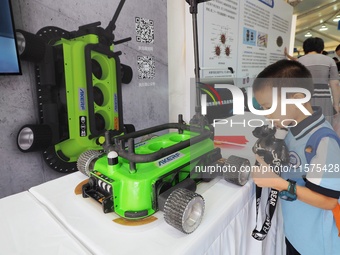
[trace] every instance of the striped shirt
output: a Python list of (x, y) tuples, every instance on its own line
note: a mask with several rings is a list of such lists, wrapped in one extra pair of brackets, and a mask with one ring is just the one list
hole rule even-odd
[(330, 80), (338, 80), (339, 78), (338, 70), (335, 61), (331, 58), (327, 56), (320, 54), (308, 54), (303, 56), (298, 59), (299, 62), (306, 66), (311, 73), (313, 78), (314, 86), (314, 92), (313, 97), (322, 98), (331, 98), (331, 93), (328, 85)]

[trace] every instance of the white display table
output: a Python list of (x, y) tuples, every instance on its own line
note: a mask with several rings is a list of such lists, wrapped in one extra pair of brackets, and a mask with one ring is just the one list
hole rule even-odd
[(94, 254), (110, 254), (114, 253), (125, 254), (206, 254), (257, 254), (253, 252), (261, 249), (261, 243), (253, 239), (250, 234), (254, 226), (255, 212), (253, 208), (254, 203), (253, 186), (250, 182), (242, 188), (229, 183), (222, 179), (217, 179), (209, 183), (199, 184), (197, 192), (205, 198), (205, 213), (201, 224), (195, 232), (189, 235), (184, 234), (165, 223), (162, 212), (157, 212), (154, 216), (158, 219), (151, 223), (140, 226), (123, 226), (112, 221), (118, 217), (114, 213), (104, 214), (99, 204), (91, 199), (85, 199), (74, 193), (75, 187), (82, 181), (86, 179), (80, 172), (34, 187), (29, 190), (34, 196), (52, 212), (56, 218)]
[(50, 211), (45, 208), (33, 195), (26, 191), (4, 198), (0, 200), (0, 254), (9, 255), (14, 255), (18, 254), (23, 255), (70, 255), (92, 254), (79, 242), (79, 240), (71, 235), (59, 221), (54, 218)]
[[(100, 204), (89, 198), (85, 199), (75, 191), (77, 186), (88, 178), (79, 172), (57, 179), (32, 188), (26, 192), (0, 200), (1, 211), (0, 216), (0, 246), (5, 248), (5, 254), (52, 254), (49, 250), (57, 251), (57, 246), (61, 252), (56, 254), (83, 254), (90, 253), (98, 255), (113, 254), (186, 254), (262, 255), (283, 254), (284, 251), (281, 221), (277, 220), (277, 213), (274, 217), (268, 237), (262, 242), (257, 241), (250, 236), (255, 224), (255, 209), (254, 186), (251, 180), (244, 186), (240, 187), (217, 178), (208, 183), (202, 183), (198, 185), (197, 193), (201, 194), (205, 200), (205, 212), (201, 224), (196, 231), (189, 235), (183, 234), (164, 222), (162, 211), (154, 214), (155, 220), (146, 224), (137, 226), (122, 225), (114, 221), (119, 217), (114, 213), (103, 214)], [(251, 132), (254, 128), (231, 128), (225, 125), (216, 125), (216, 136), (244, 136), (248, 142), (242, 145), (222, 146), (222, 155), (227, 158), (232, 154), (247, 158), (253, 163), (255, 159), (251, 149), (256, 139)], [(246, 117), (233, 116), (235, 121)], [(252, 116), (247, 114), (247, 119)]]

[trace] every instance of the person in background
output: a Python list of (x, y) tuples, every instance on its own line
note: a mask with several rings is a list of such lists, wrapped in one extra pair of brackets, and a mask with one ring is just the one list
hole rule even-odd
[[(312, 96), (311, 104), (314, 106), (318, 106), (323, 109), (323, 113), (328, 121), (332, 124), (332, 115), (339, 113), (340, 92), (339, 83), (339, 76), (337, 67), (335, 61), (331, 58), (325, 55), (321, 54), (324, 49), (324, 42), (321, 38), (315, 37), (310, 37), (304, 41), (303, 48), (305, 55), (296, 60), (306, 66), (311, 73), (313, 78), (314, 86), (314, 92)], [(284, 51), (286, 57), (290, 58), (286, 50)]]
[(333, 57), (333, 61), (334, 60), (336, 64), (338, 69), (338, 73), (340, 73), (340, 62), (338, 58), (337, 57)]
[(338, 57), (340, 57), (340, 44), (336, 47), (335, 52)]

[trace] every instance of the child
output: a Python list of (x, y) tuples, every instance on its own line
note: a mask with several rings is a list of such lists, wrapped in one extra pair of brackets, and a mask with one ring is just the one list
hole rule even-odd
[[(287, 255), (299, 254), (306, 255), (333, 255), (340, 254), (340, 239), (333, 215), (332, 210), (338, 207), (340, 192), (340, 149), (336, 140), (329, 137), (323, 137), (319, 144), (315, 156), (308, 165), (305, 155), (305, 147), (309, 137), (318, 129), (322, 127), (332, 128), (323, 115), (321, 108), (311, 106), (310, 102), (302, 104), (311, 115), (306, 115), (294, 104), (286, 104), (286, 115), (282, 115), (281, 102), (281, 97), (279, 93), (276, 110), (266, 118), (277, 120), (273, 122), (276, 127), (280, 128), (288, 126), (289, 131), (285, 139), (289, 152), (290, 160), (290, 166), (289, 171), (281, 173), (281, 177), (272, 172), (263, 170), (270, 167), (256, 154), (257, 159), (261, 166), (253, 172), (253, 181), (260, 187), (269, 187), (281, 191), (289, 190), (297, 195), (297, 199), (293, 201), (284, 200), (284, 196), (281, 196), (282, 213), (284, 220), (284, 230), (286, 238)], [(264, 110), (271, 108), (273, 101), (272, 90), (275, 86), (280, 91), (282, 87), (298, 87), (306, 89), (313, 93), (313, 81), (310, 73), (306, 67), (296, 61), (281, 60), (265, 68), (254, 81), (253, 88), (254, 96)], [(307, 96), (302, 93), (292, 93), (286, 96), (291, 99), (302, 99)]]

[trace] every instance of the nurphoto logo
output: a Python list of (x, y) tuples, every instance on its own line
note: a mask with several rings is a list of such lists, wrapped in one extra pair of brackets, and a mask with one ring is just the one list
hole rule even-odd
[[(253, 104), (253, 94), (252, 87), (247, 87), (247, 106), (250, 112), (256, 115), (263, 116), (272, 114), (276, 110), (278, 106), (278, 97), (282, 98), (281, 99), (281, 115), (284, 116), (286, 115), (286, 106), (290, 104), (294, 105), (306, 115), (312, 115), (304, 106), (304, 104), (311, 100), (311, 94), (309, 90), (303, 88), (295, 87), (281, 87), (280, 91), (275, 87), (272, 88), (272, 105), (270, 109), (256, 109)], [(215, 89), (225, 89), (230, 91), (233, 99), (232, 101), (233, 115), (244, 115), (245, 111), (243, 102), (245, 102), (244, 94), (240, 88), (234, 85), (222, 84), (215, 84)], [(241, 125), (246, 126), (246, 124), (251, 127), (257, 127), (265, 125), (263, 119), (255, 119), (245, 120), (242, 122), (232, 122), (232, 120), (224, 119), (214, 119), (212, 123), (214, 127), (217, 125), (224, 125), (229, 123), (231, 125)], [(205, 115), (207, 114), (207, 95), (202, 93), (201, 98), (202, 114)], [(303, 98), (289, 98), (289, 94), (293, 94), (296, 93), (301, 93), (306, 96)], [(292, 119), (285, 119), (281, 121), (282, 126), (287, 127), (286, 123), (290, 123), (295, 122), (295, 127), (297, 123)], [(274, 121), (278, 121), (278, 119), (265, 119), (265, 121), (269, 121), (274, 127)]]

